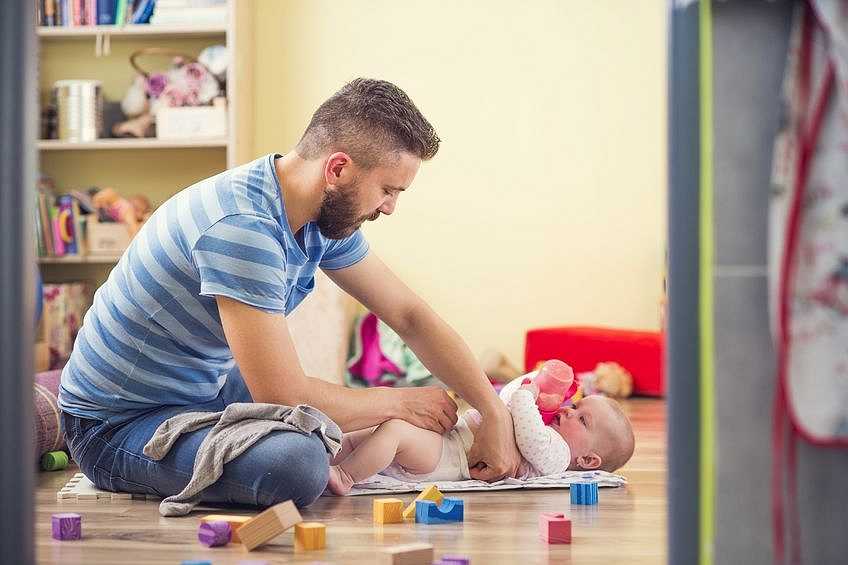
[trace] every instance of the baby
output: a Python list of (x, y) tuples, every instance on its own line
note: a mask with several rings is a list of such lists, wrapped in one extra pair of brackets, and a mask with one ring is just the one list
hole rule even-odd
[[(526, 381), (535, 377), (535, 372), (516, 379), (504, 387), (500, 396), (509, 408), (513, 419), (516, 443), (522, 458), (516, 478), (527, 478), (561, 473), (569, 469), (614, 471), (624, 465), (633, 454), (634, 440), (631, 424), (616, 401), (597, 395), (587, 396), (572, 407), (561, 408), (546, 427), (535, 401), (540, 393), (537, 385)], [(347, 494), (354, 484), (378, 473), (409, 482), (456, 481), (470, 479), (467, 455), (474, 441), (474, 435), (482, 424), (482, 418), (476, 410), (470, 410), (460, 417), (456, 425), (444, 435), (414, 426), (403, 420), (389, 420), (378, 426), (345, 434), (341, 450), (332, 462), (328, 487), (331, 492), (338, 495)]]

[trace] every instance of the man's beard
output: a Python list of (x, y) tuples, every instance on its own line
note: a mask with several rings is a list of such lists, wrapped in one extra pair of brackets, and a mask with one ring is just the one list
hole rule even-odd
[(342, 186), (338, 186), (334, 189), (325, 188), (321, 205), (316, 222), (321, 234), (327, 238), (336, 240), (348, 237), (354, 233), (365, 220), (373, 221), (379, 217), (380, 212), (376, 211), (370, 215), (362, 216), (357, 215), (356, 197), (358, 193), (356, 182)]

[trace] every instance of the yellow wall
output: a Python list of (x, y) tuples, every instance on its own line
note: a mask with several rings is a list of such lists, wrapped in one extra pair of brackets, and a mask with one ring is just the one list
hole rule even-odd
[(417, 3), (389, 1), (355, 2), (255, 0), (254, 5), (254, 154), (288, 150), (296, 143), (314, 108), (347, 80), (359, 76), (384, 78), (404, 87), (444, 140), (438, 157), (423, 166), (413, 186), (400, 199), (397, 213), (365, 227), (372, 248), (464, 336), (476, 353), (493, 346), (521, 364), (525, 329), (547, 325), (590, 324), (656, 329), (664, 258), (665, 213), (665, 2), (660, 0), (536, 1), (522, 5), (504, 0)]

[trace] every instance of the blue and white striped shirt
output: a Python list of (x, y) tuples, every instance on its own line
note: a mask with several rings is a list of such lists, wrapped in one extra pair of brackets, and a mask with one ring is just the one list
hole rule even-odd
[(236, 362), (225, 338), (215, 296), (226, 296), (271, 313), (289, 314), (313, 288), (315, 269), (341, 269), (357, 262), (367, 255), (368, 245), (360, 231), (343, 240), (329, 240), (321, 235), (315, 223), (308, 223), (295, 235), (288, 224), (273, 154), (191, 185), (164, 203), (145, 224), (106, 281), (95, 293), (93, 305), (86, 315), (67, 366), (62, 373), (59, 401), (61, 409), (77, 416), (118, 421), (138, 411), (162, 405), (190, 405), (214, 400)]

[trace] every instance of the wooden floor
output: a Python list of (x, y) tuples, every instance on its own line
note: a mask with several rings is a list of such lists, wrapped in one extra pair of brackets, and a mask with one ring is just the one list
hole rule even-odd
[[(601, 489), (599, 505), (590, 507), (570, 506), (567, 490), (509, 491), (459, 494), (465, 501), (466, 520), (463, 524), (430, 526), (413, 524), (395, 524), (380, 528), (372, 525), (371, 497), (323, 497), (303, 513), (305, 519), (327, 523), (327, 550), (295, 554), (291, 532), (282, 535), (272, 544), (248, 554), (240, 545), (208, 549), (197, 543), (198, 512), (186, 518), (164, 518), (159, 515), (157, 503), (144, 501), (57, 503), (55, 493), (76, 470), (38, 474), (36, 521), (36, 546), (38, 563), (97, 564), (179, 564), (182, 560), (207, 559), (217, 565), (236, 564), (243, 560), (266, 560), (270, 563), (296, 563), (374, 564), (379, 547), (422, 541), (434, 544), (437, 558), (444, 554), (462, 554), (470, 557), (473, 564), (562, 564), (665, 563), (666, 546), (666, 484), (665, 405), (661, 400), (630, 400), (626, 407), (635, 425), (637, 444), (633, 459), (621, 472), (630, 479), (628, 487)], [(549, 546), (538, 538), (537, 519), (540, 512), (563, 511), (573, 520), (573, 544)], [(51, 513), (74, 511), (83, 515), (83, 541), (61, 542), (51, 539)]]

